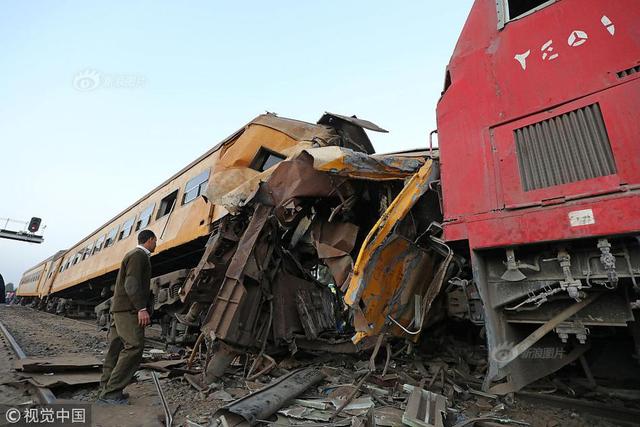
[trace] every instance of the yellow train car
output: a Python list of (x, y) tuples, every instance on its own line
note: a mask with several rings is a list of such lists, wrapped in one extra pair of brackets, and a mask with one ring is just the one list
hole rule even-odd
[(47, 295), (52, 284), (63, 257), (66, 251), (62, 250), (26, 271), (22, 276), (16, 291), (16, 296), (21, 298), (26, 302), (40, 302), (43, 296)]
[[(67, 250), (56, 254), (24, 273), (18, 293), (26, 301), (32, 299), (49, 300), (49, 310), (60, 298), (70, 303), (62, 312), (81, 311), (92, 312), (95, 306), (109, 297), (122, 257), (137, 244), (136, 236), (142, 229), (151, 229), (158, 237), (158, 245), (152, 257), (152, 273), (154, 277), (189, 269), (198, 264), (208, 237), (220, 219), (229, 213), (224, 208), (210, 203), (206, 195), (207, 187), (237, 186), (245, 180), (270, 168), (297, 150), (328, 145), (338, 145), (371, 154), (374, 150), (362, 127), (373, 128), (373, 124), (353, 118), (326, 113), (317, 124), (279, 117), (273, 114), (260, 115), (172, 176)], [(213, 181), (217, 172), (235, 169), (234, 183)]]
[(41, 262), (24, 272), (19, 283), (16, 291), (16, 295), (23, 298), (38, 297), (39, 295), (38, 291), (40, 283), (46, 275), (45, 270), (51, 258)]

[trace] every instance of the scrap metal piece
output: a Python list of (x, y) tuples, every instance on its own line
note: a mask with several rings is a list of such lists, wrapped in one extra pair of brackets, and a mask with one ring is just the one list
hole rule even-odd
[(234, 414), (242, 417), (251, 425), (255, 425), (261, 420), (267, 419), (285, 405), (310, 387), (322, 381), (325, 376), (318, 368), (303, 368), (294, 371), (286, 375), (279, 378), (269, 385), (249, 395), (239, 399), (222, 408), (214, 414), (214, 418), (218, 418)]
[(411, 393), (408, 400), (406, 410), (402, 417), (402, 422), (407, 425), (415, 427), (444, 427), (444, 418), (446, 414), (447, 401), (444, 396), (425, 390), (421, 388), (415, 387)]

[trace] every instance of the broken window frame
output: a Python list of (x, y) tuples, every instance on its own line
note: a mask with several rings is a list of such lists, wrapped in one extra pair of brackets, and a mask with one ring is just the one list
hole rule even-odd
[(506, 24), (512, 21), (518, 20), (528, 16), (556, 2), (558, 0), (549, 0), (545, 1), (523, 13), (515, 17), (511, 17), (509, 11), (509, 3), (517, 0), (496, 0), (497, 11), (498, 19), (498, 30), (503, 29)]
[(169, 214), (172, 210), (178, 198), (179, 189), (176, 189), (170, 193), (166, 196), (161, 199), (159, 207), (156, 216), (156, 220), (157, 220)]
[[(262, 146), (261, 146), (256, 154), (249, 167), (259, 172), (263, 172), (274, 166), (284, 160), (286, 160), (286, 156)], [(274, 162), (269, 163), (269, 160), (273, 158), (277, 158), (278, 160)]]
[(151, 221), (152, 216), (155, 206), (155, 202), (145, 208), (140, 214), (137, 223), (136, 221), (136, 226), (135, 230), (138, 231), (143, 229), (149, 225)]
[(118, 239), (116, 240), (120, 241), (125, 239), (131, 235), (131, 234), (136, 217), (134, 216), (124, 222), (120, 228), (120, 232), (118, 234)]
[(182, 204), (184, 205), (194, 200), (199, 196), (203, 194), (206, 190), (210, 173), (210, 168), (208, 168), (189, 180), (185, 186), (185, 188), (182, 200)]

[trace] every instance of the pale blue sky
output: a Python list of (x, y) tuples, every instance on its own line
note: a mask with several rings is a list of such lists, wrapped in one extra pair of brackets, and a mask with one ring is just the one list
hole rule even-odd
[[(391, 131), (388, 135), (369, 134), (378, 153), (426, 146), (428, 132), (435, 127), (435, 107), (444, 81), (444, 70), (473, 1), (469, 0), (443, 1), (317, 1), (228, 2), (94, 1), (5, 1), (0, 2), (0, 175), (1, 183), (0, 216), (21, 219), (43, 217), (45, 243), (38, 245), (0, 239), (0, 272), (7, 281), (18, 282), (23, 271), (58, 250), (69, 247), (246, 122), (265, 110), (314, 123), (324, 111), (364, 117)], [(74, 87), (74, 78), (85, 70), (94, 70), (108, 80), (95, 90), (81, 92)]]

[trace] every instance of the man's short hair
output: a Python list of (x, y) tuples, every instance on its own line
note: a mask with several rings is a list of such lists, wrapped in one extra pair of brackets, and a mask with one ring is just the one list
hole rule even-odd
[(149, 239), (154, 238), (156, 237), (152, 230), (142, 230), (138, 235), (138, 244), (142, 244), (146, 243)]

